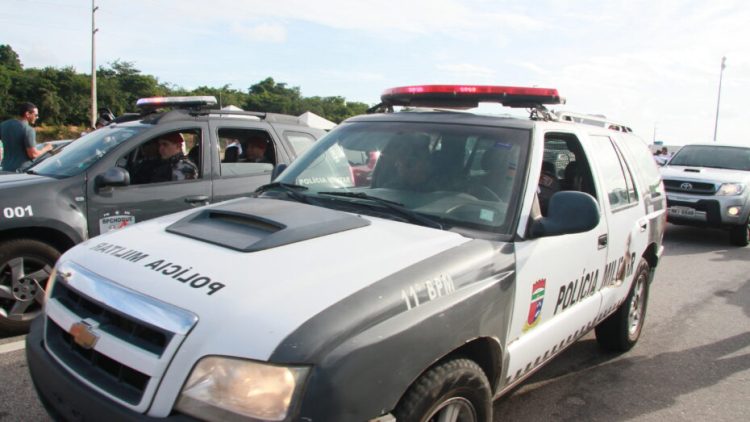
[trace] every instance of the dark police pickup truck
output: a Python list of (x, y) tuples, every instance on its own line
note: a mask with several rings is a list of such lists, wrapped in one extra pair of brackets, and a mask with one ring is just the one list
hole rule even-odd
[[(325, 132), (308, 126), (293, 116), (267, 113), (211, 109), (217, 101), (212, 97), (171, 97), (138, 100), (142, 112), (126, 122), (115, 122), (78, 139), (55, 155), (35, 165), (24, 174), (4, 173), (0, 177), (0, 309), (0, 333), (24, 332), (40, 310), (49, 273), (60, 254), (74, 245), (94, 236), (141, 221), (182, 210), (249, 194), (259, 186), (268, 183), (275, 165), (289, 163)], [(196, 179), (151, 183), (141, 173), (158, 161), (158, 139), (177, 135), (183, 139), (182, 151), (198, 168)], [(248, 143), (265, 142), (265, 156), (259, 160), (244, 159), (238, 152), (247, 152)]]

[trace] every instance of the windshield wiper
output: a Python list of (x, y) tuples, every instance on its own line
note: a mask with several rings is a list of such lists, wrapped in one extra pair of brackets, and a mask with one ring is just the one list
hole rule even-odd
[(299, 192), (300, 191), (308, 190), (308, 188), (304, 186), (289, 183), (281, 182), (274, 182), (260, 186), (256, 189), (255, 194), (258, 195), (271, 190), (278, 189), (282, 190), (289, 197), (300, 202), (306, 203), (310, 203), (309, 197), (306, 195)]
[(383, 207), (396, 212), (402, 217), (406, 218), (407, 221), (442, 230), (444, 225), (430, 218), (426, 217), (407, 208), (401, 203), (370, 195), (363, 192), (348, 192), (324, 191), (317, 194), (360, 199), (373, 202)]

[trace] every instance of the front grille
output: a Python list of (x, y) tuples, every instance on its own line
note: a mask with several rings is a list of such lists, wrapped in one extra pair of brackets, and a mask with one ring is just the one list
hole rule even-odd
[(686, 193), (700, 195), (714, 195), (717, 189), (716, 185), (712, 183), (690, 181), (686, 180), (664, 179), (665, 190), (669, 192)]
[(72, 262), (64, 261), (57, 264), (57, 276), (45, 306), (46, 321), (45, 346), (48, 352), (77, 379), (102, 394), (138, 413), (145, 413), (153, 398), (156, 389), (177, 349), (199, 319), (192, 313), (138, 292), (99, 275)]
[(63, 363), (80, 375), (108, 393), (134, 405), (138, 404), (150, 379), (149, 376), (126, 366), (92, 349), (84, 349), (75, 343), (71, 335), (66, 332), (48, 317), (47, 321), (47, 346)]
[(62, 283), (56, 283), (51, 297), (56, 299), (72, 312), (76, 314), (82, 319), (92, 319), (98, 322), (100, 329), (128, 343), (157, 355), (161, 356), (172, 337), (172, 334), (149, 326), (141, 322), (115, 312), (77, 293)]

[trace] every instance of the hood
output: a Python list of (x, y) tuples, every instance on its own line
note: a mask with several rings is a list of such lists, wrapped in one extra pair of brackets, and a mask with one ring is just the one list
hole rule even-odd
[[(287, 201), (251, 198), (227, 202), (197, 211), (185, 212), (145, 222), (89, 240), (66, 253), (60, 261), (71, 261), (103, 277), (128, 288), (191, 312), (198, 317), (198, 322), (186, 342), (200, 341), (188, 347), (199, 355), (218, 354), (267, 359), (282, 340), (306, 321), (345, 298), (398, 271), (470, 240), (455, 233), (394, 221), (356, 215)], [(205, 218), (205, 211), (224, 211), (229, 209), (258, 221), (267, 220), (270, 227), (296, 223), (286, 217), (308, 215), (314, 223), (283, 227), (278, 234), (289, 228), (280, 241), (273, 241), (263, 235), (243, 236), (239, 227), (231, 239), (216, 239), (217, 232), (211, 232), (210, 217)], [(281, 205), (275, 212), (287, 216), (276, 219), (266, 214), (269, 201)], [(257, 245), (260, 240), (262, 247), (241, 248), (238, 244)], [(238, 242), (236, 238), (244, 238), (247, 242)], [(195, 228), (189, 225), (197, 218)], [(232, 237), (225, 231), (219, 235)], [(319, 218), (323, 209), (326, 218)]]
[(26, 186), (40, 183), (44, 183), (54, 179), (49, 177), (38, 175), (24, 173), (6, 172), (0, 172), (0, 189), (6, 188)]
[(750, 181), (750, 172), (737, 170), (702, 167), (674, 166), (668, 166), (660, 168), (663, 179), (670, 180), (679, 180), (722, 183), (731, 183), (746, 182)]

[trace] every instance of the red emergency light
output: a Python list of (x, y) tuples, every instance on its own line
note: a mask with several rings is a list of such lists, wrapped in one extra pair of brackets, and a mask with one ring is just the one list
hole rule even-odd
[(392, 88), (385, 90), (381, 96), (381, 101), (386, 105), (414, 106), (418, 107), (467, 108), (477, 107), (480, 102), (486, 102), (499, 103), (508, 107), (519, 107), (526, 108), (535, 107), (545, 104), (561, 104), (565, 102), (556, 89), (548, 88), (497, 86), (475, 85), (418, 85)]

